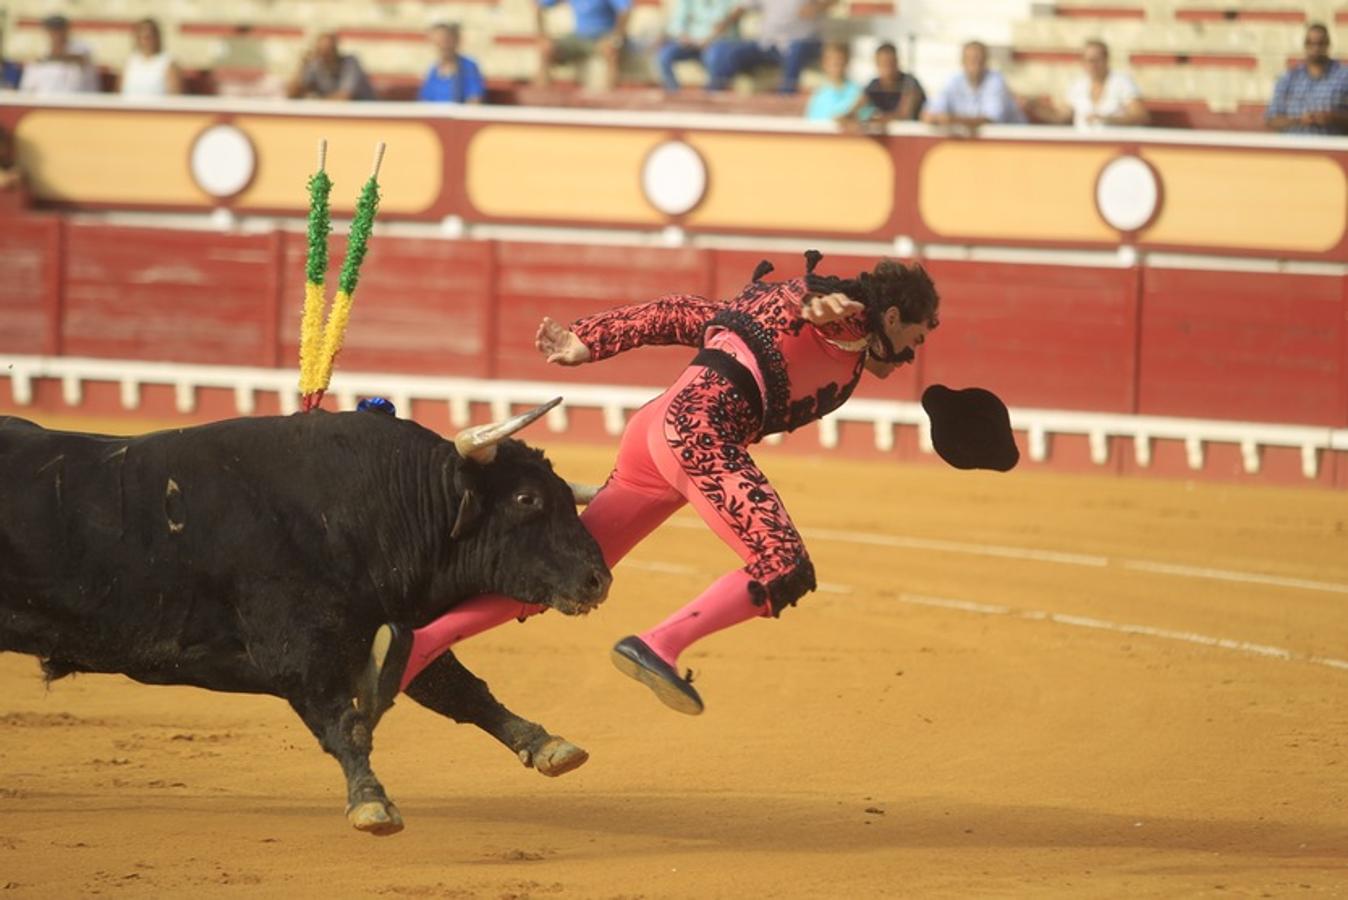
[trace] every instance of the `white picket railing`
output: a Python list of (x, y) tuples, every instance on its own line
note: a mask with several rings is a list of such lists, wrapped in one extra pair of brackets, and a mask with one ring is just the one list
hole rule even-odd
[[(1120, 414), (1012, 408), (1012, 427), (1025, 433), (1025, 452), (1032, 461), (1047, 460), (1053, 435), (1086, 436), (1092, 461), (1100, 466), (1108, 462), (1111, 437), (1132, 439), (1135, 462), (1142, 467), (1150, 465), (1154, 440), (1183, 441), (1190, 469), (1203, 469), (1207, 443), (1237, 444), (1245, 473), (1259, 473), (1262, 447), (1299, 448), (1303, 473), (1309, 480), (1317, 477), (1323, 452), (1348, 452), (1348, 429)], [(142, 385), (173, 386), (177, 410), (188, 414), (195, 409), (197, 388), (229, 389), (234, 392), (236, 410), (243, 416), (255, 412), (258, 392), (276, 394), (283, 414), (299, 409), (296, 370), (81, 358), (0, 355), (0, 379), (8, 379), (13, 402), (21, 407), (33, 403), (33, 381), (40, 379), (60, 380), (64, 402), (75, 409), (82, 404), (85, 382), (118, 383), (123, 408), (138, 409)], [(567, 408), (600, 409), (607, 432), (620, 435), (628, 414), (656, 395), (657, 388), (362, 373), (337, 371), (330, 393), (344, 409), (353, 408), (361, 396), (385, 396), (405, 412), (413, 400), (446, 402), (451, 423), (457, 427), (469, 424), (472, 403), (488, 404), (494, 419), (504, 418), (514, 406), (538, 404), (561, 394), (567, 401), (547, 414), (549, 429), (563, 433), (568, 427)], [(820, 422), (819, 441), (825, 449), (837, 446), (841, 422), (867, 423), (873, 427), (875, 447), (882, 452), (894, 449), (896, 427), (916, 427), (922, 451), (931, 452), (929, 422), (920, 404), (855, 398)], [(780, 442), (780, 435), (768, 439), (768, 443)]]

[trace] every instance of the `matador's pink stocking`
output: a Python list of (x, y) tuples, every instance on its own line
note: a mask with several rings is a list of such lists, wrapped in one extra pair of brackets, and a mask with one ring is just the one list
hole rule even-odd
[(673, 668), (677, 669), (677, 658), (688, 646), (706, 636), (752, 618), (770, 614), (770, 606), (752, 604), (748, 587), (751, 577), (744, 569), (737, 569), (721, 577), (700, 595), (657, 626), (638, 635), (645, 643)]
[(527, 604), (515, 599), (499, 595), (482, 595), (463, 602), (441, 617), (414, 632), (412, 648), (400, 685), (400, 690), (404, 690), (423, 669), (452, 646), (460, 641), (515, 619), (521, 619), (544, 611), (547, 607), (536, 604)]

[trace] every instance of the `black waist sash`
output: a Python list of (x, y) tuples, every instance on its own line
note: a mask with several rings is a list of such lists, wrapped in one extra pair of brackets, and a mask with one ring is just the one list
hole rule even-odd
[(721, 350), (710, 348), (702, 348), (694, 358), (691, 364), (705, 367), (725, 377), (750, 405), (756, 421), (761, 425), (764, 413), (762, 396), (758, 385), (751, 372), (731, 355)]

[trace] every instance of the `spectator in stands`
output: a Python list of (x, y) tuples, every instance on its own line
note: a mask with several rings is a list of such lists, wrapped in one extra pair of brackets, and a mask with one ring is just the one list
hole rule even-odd
[(952, 78), (927, 108), (923, 115), (923, 120), (933, 124), (964, 126), (972, 128), (991, 123), (1023, 123), (1025, 118), (1001, 74), (987, 68), (987, 46), (978, 41), (970, 41), (962, 47), (962, 72)]
[(97, 92), (99, 88), (97, 72), (91, 61), (88, 48), (71, 39), (69, 21), (63, 15), (52, 15), (43, 20), (42, 24), (47, 33), (50, 48), (47, 56), (25, 65), (18, 90), (36, 94), (54, 94), (78, 92)]
[[(667, 90), (674, 91), (680, 88), (673, 68), (676, 61), (697, 60), (710, 72), (712, 59), (730, 48), (726, 41), (739, 41), (739, 22), (746, 10), (735, 0), (677, 0), (667, 41), (658, 52), (657, 61), (662, 83)], [(707, 87), (714, 90), (723, 89), (725, 84), (715, 85), (709, 82)]]
[[(22, 73), (22, 65), (5, 57), (3, 51), (3, 29), (0, 27), (0, 90), (16, 90), (19, 86)], [(3, 25), (3, 17), (0, 17), (0, 25)]]
[(825, 80), (812, 94), (807, 105), (806, 118), (812, 121), (833, 121), (845, 127), (852, 123), (869, 119), (874, 110), (867, 101), (865, 92), (860, 85), (847, 79), (847, 70), (850, 60), (850, 47), (845, 43), (831, 42), (824, 45), (821, 55), (821, 65)]
[(897, 50), (894, 44), (886, 42), (881, 44), (875, 51), (875, 67), (878, 75), (865, 88), (866, 99), (876, 112), (871, 121), (887, 121), (892, 120), (909, 121), (918, 119), (926, 102), (926, 95), (921, 85), (913, 75), (900, 69)]
[(159, 25), (154, 19), (144, 18), (135, 24), (135, 38), (136, 46), (126, 61), (121, 78), (121, 93), (125, 96), (136, 96), (140, 97), (174, 95), (182, 92), (182, 75), (180, 69), (163, 49), (162, 37)]
[(627, 41), (627, 24), (631, 8), (631, 0), (569, 0), (575, 20), (575, 33), (554, 39), (547, 35), (543, 11), (558, 4), (563, 0), (536, 0), (540, 53), (540, 64), (536, 80), (537, 85), (546, 86), (551, 83), (551, 66), (571, 63), (581, 65), (598, 52), (605, 63), (603, 87), (610, 88), (616, 86)]
[(292, 98), (312, 98), (334, 100), (375, 100), (375, 91), (359, 62), (353, 55), (340, 54), (337, 33), (326, 32), (319, 35), (310, 51), (306, 54), (299, 69), (288, 86), (287, 95)]
[(1330, 57), (1330, 36), (1327, 28), (1321, 24), (1312, 24), (1307, 29), (1304, 40), (1305, 61), (1284, 74), (1279, 80), (1265, 114), (1267, 127), (1288, 133), (1341, 135), (1348, 134), (1348, 67)]
[(1066, 93), (1066, 106), (1060, 106), (1051, 101), (1036, 103), (1033, 108), (1037, 118), (1050, 123), (1065, 124), (1071, 121), (1079, 130), (1107, 126), (1139, 126), (1149, 124), (1149, 114), (1142, 102), (1139, 88), (1130, 76), (1109, 67), (1109, 50), (1102, 40), (1091, 40), (1086, 43), (1082, 58), (1084, 74), (1071, 84)]
[(454, 23), (442, 23), (432, 27), (429, 37), (437, 52), (437, 60), (430, 68), (420, 89), (418, 96), (421, 101), (433, 101), (477, 104), (483, 102), (485, 94), (485, 83), (479, 67), (474, 60), (459, 53), (460, 37), (460, 26)]
[(760, 13), (758, 41), (726, 41), (708, 62), (711, 89), (723, 89), (738, 74), (766, 65), (781, 66), (782, 71), (779, 92), (785, 94), (797, 93), (800, 75), (804, 67), (819, 58), (821, 46), (822, 22), (835, 0), (748, 0), (745, 9)]

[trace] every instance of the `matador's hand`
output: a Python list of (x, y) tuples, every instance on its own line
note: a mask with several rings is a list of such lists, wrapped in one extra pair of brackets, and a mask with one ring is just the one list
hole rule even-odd
[(865, 309), (863, 304), (852, 299), (841, 292), (824, 295), (817, 295), (809, 298), (803, 303), (801, 315), (807, 321), (817, 325), (825, 324), (855, 315)]
[(573, 366), (588, 362), (591, 358), (591, 352), (577, 336), (546, 316), (539, 327), (535, 341), (536, 348), (546, 357), (547, 362), (567, 366)]

